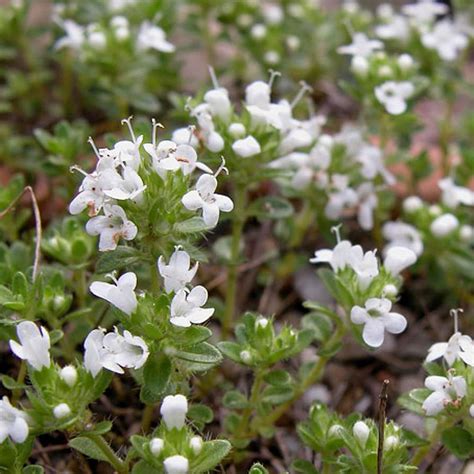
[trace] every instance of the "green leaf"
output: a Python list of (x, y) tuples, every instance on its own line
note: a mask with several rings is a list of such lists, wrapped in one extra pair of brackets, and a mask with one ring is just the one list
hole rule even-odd
[(162, 354), (153, 357), (149, 357), (144, 367), (143, 374), (143, 385), (140, 392), (140, 398), (143, 403), (150, 404), (155, 403), (161, 399), (168, 385), (171, 374), (172, 365), (170, 359)]
[(261, 400), (265, 403), (269, 403), (273, 405), (277, 405), (285, 402), (289, 400), (293, 397), (294, 393), (293, 387), (289, 386), (269, 386), (271, 387), (266, 387), (261, 395)]
[(44, 472), (44, 470), (42, 466), (38, 465), (28, 465), (30, 466), (25, 466), (22, 470), (22, 474), (43, 474)]
[(2, 375), (0, 378), (1, 382), (6, 389), (11, 390), (21, 389), (25, 389), (29, 386), (28, 385), (23, 383), (19, 383), (14, 379), (13, 378), (6, 375)]
[(105, 455), (92, 440), (88, 438), (83, 436), (79, 436), (69, 441), (69, 446), (87, 456), (96, 460), (109, 462)]
[(187, 415), (188, 419), (189, 419), (196, 423), (203, 425), (210, 423), (213, 420), (214, 416), (212, 409), (203, 404), (192, 404), (189, 408)]
[(223, 341), (216, 344), (223, 355), (237, 363), (242, 363), (240, 356), (242, 349), (240, 345), (234, 342), (227, 341)]
[(292, 381), (290, 374), (284, 370), (274, 370), (267, 373), (264, 377), (265, 382), (271, 385), (276, 386), (288, 386)]
[(292, 467), (295, 473), (296, 474), (319, 474), (319, 471), (315, 468), (313, 464), (306, 460), (298, 459), (293, 462)]
[(255, 463), (257, 464), (252, 465), (249, 471), (248, 470), (248, 474), (268, 474), (268, 470), (261, 464), (259, 463)]
[(267, 196), (258, 199), (251, 204), (248, 211), (248, 216), (254, 216), (262, 220), (269, 219), (282, 219), (290, 217), (294, 212), (293, 207), (289, 201), (283, 198), (274, 196)]
[(327, 341), (333, 332), (333, 328), (334, 326), (330, 318), (326, 314), (314, 311), (308, 314), (303, 318), (302, 325), (303, 328), (311, 330), (313, 334), (314, 339), (321, 342)]
[(144, 460), (140, 460), (139, 462), (134, 465), (132, 470), (132, 474), (152, 474), (157, 472), (156, 468)]
[(111, 430), (113, 425), (111, 421), (103, 421), (98, 423), (89, 430), (87, 430), (87, 433), (91, 434), (102, 435), (110, 431)]
[(248, 405), (248, 401), (246, 397), (240, 392), (236, 390), (231, 390), (224, 395), (222, 402), (225, 407), (231, 409), (238, 410), (246, 408)]
[(215, 468), (225, 457), (231, 449), (231, 444), (226, 440), (215, 440), (213, 441), (205, 442), (201, 452), (190, 464), (190, 471), (194, 474), (205, 473)]
[(206, 342), (201, 343), (196, 345), (185, 350), (176, 350), (173, 357), (186, 361), (186, 369), (198, 372), (207, 370), (221, 362), (222, 356), (219, 350), (212, 345)]
[(181, 222), (177, 223), (174, 227), (176, 231), (184, 234), (204, 232), (204, 231), (209, 230), (209, 226), (207, 226), (202, 218), (196, 216)]
[(456, 426), (445, 430), (442, 434), (442, 441), (446, 448), (450, 451), (457, 457), (461, 459), (465, 459), (469, 458), (472, 453), (474, 453), (474, 437), (466, 430), (458, 426)]
[(119, 246), (113, 251), (105, 252), (97, 259), (96, 268), (97, 273), (105, 273), (124, 268), (136, 263), (143, 258), (137, 250), (132, 247), (123, 246)]

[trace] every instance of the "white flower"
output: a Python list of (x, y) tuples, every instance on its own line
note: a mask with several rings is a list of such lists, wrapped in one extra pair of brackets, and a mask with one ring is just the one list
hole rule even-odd
[(408, 39), (410, 32), (409, 25), (407, 20), (404, 16), (396, 14), (392, 16), (383, 24), (376, 26), (375, 30), (375, 34), (380, 38), (385, 40), (390, 39), (394, 39), (403, 41)]
[(467, 388), (465, 379), (461, 376), (454, 376), (449, 372), (447, 378), (442, 376), (428, 376), (425, 380), (425, 387), (433, 391), (425, 400), (422, 406), (428, 416), (435, 416), (447, 406), (451, 404), (456, 406), (459, 402), (466, 394)]
[(175, 51), (175, 46), (166, 40), (166, 35), (162, 28), (161, 28), (146, 21), (141, 24), (139, 32), (137, 38), (137, 48), (145, 50), (150, 49), (154, 49), (161, 52), (167, 53), (171, 53)]
[(412, 56), (408, 54), (402, 54), (398, 57), (397, 62), (399, 66), (402, 71), (406, 72), (412, 69), (414, 65), (414, 60)]
[(190, 257), (188, 253), (177, 246), (170, 258), (169, 264), (166, 264), (163, 256), (160, 256), (158, 260), (158, 269), (160, 274), (164, 279), (164, 283), (166, 292), (169, 293), (172, 291), (177, 292), (185, 287), (194, 277), (198, 268), (198, 261), (191, 269), (190, 262)]
[(215, 227), (218, 223), (220, 211), (225, 212), (230, 212), (233, 208), (233, 202), (229, 197), (215, 193), (217, 186), (217, 179), (212, 175), (207, 174), (200, 176), (196, 184), (196, 189), (185, 194), (182, 199), (182, 203), (187, 209), (192, 211), (202, 209), (202, 214), (205, 224), (210, 227)]
[(354, 436), (362, 447), (363, 448), (364, 448), (367, 442), (370, 432), (370, 430), (366, 423), (362, 421), (359, 421), (354, 424), (353, 429), (353, 434)]
[(86, 225), (86, 230), (89, 235), (100, 235), (99, 242), (99, 250), (104, 251), (115, 250), (121, 237), (129, 241), (136, 237), (138, 230), (135, 224), (128, 220), (124, 210), (119, 205), (110, 205), (106, 204), (104, 207), (104, 216), (99, 216), (91, 218)]
[(149, 444), (150, 450), (153, 455), (158, 456), (159, 456), (164, 447), (164, 443), (163, 439), (157, 437), (153, 437), (155, 438), (152, 438)]
[(206, 92), (204, 96), (204, 101), (208, 104), (213, 115), (218, 117), (225, 121), (228, 121), (231, 115), (232, 111), (232, 106), (229, 97), (227, 89), (220, 87), (219, 88), (213, 89)]
[(438, 15), (442, 15), (448, 12), (448, 6), (439, 2), (435, 0), (420, 0), (416, 3), (410, 4), (402, 6), (402, 12), (409, 17), (412, 18), (416, 25), (422, 26), (424, 24), (432, 22)]
[(261, 39), (265, 37), (267, 33), (267, 29), (266, 26), (260, 23), (256, 23), (258, 24), (253, 25), (250, 31), (252, 38), (257, 39)]
[(90, 46), (96, 49), (102, 49), (106, 46), (107, 42), (107, 38), (104, 32), (102, 31), (91, 31), (88, 35), (87, 40)]
[(364, 252), (360, 244), (352, 247), (350, 254), (350, 260), (349, 264), (357, 275), (359, 286), (362, 289), (366, 289), (375, 277), (379, 274), (378, 263), (376, 256), (376, 251), (370, 251)]
[(246, 87), (245, 94), (245, 101), (247, 106), (255, 106), (259, 108), (266, 109), (270, 105), (271, 101), (271, 87), (269, 84), (262, 81), (255, 81), (250, 84)]
[(191, 448), (195, 455), (198, 455), (202, 450), (203, 444), (203, 440), (201, 436), (193, 436), (191, 439), (189, 444)]
[(408, 81), (402, 81), (398, 82), (394, 81), (388, 81), (375, 88), (375, 95), (377, 99), (385, 108), (387, 112), (393, 115), (398, 115), (404, 113), (407, 108), (406, 100), (410, 98), (413, 94), (415, 89), (412, 83)]
[(109, 197), (118, 200), (132, 200), (140, 204), (143, 193), (147, 186), (144, 184), (142, 179), (136, 171), (131, 166), (125, 166), (123, 170), (123, 175), (120, 181), (115, 184), (112, 188), (104, 190), (104, 194)]
[(229, 124), (228, 131), (228, 133), (234, 138), (238, 138), (243, 137), (246, 133), (246, 129), (245, 127), (242, 123), (236, 122)]
[(372, 229), (374, 224), (373, 219), (373, 212), (377, 205), (378, 199), (372, 182), (365, 182), (358, 186), (356, 191), (359, 203), (358, 210), (358, 222), (362, 229), (367, 230)]
[(422, 199), (417, 196), (408, 196), (403, 202), (403, 210), (408, 213), (412, 213), (415, 212), (423, 207), (423, 203)]
[(178, 290), (171, 303), (171, 317), (170, 322), (176, 326), (184, 327), (188, 327), (192, 324), (200, 324), (208, 320), (214, 312), (214, 308), (201, 308), (207, 302), (208, 296), (207, 290), (202, 286), (197, 286), (188, 293), (185, 289)]
[(353, 35), (352, 43), (348, 45), (341, 46), (336, 50), (340, 54), (346, 54), (354, 56), (358, 56), (366, 58), (370, 57), (374, 51), (378, 50), (383, 49), (383, 43), (378, 40), (370, 40), (365, 33), (358, 32)]
[(391, 246), (388, 250), (385, 257), (384, 262), (384, 266), (393, 276), (397, 276), (403, 270), (416, 262), (417, 258), (416, 254), (410, 249), (404, 246)]
[(383, 161), (383, 154), (380, 148), (370, 145), (363, 145), (360, 150), (356, 153), (355, 158), (362, 168), (361, 173), (363, 177), (369, 180), (373, 180), (378, 175), (382, 176), (387, 184), (392, 185), (396, 182), (395, 178), (385, 167)]
[(463, 242), (467, 242), (469, 243), (472, 239), (474, 235), (474, 227), (469, 225), (462, 225), (460, 229), (460, 237)]
[(279, 53), (273, 50), (269, 51), (267, 51), (264, 55), (264, 61), (269, 64), (272, 65), (273, 65), (277, 64), (280, 60), (281, 59)]
[(396, 447), (399, 443), (399, 439), (397, 436), (391, 435), (392, 436), (388, 436), (384, 441), (384, 450), (388, 451)]
[(140, 148), (141, 144), (143, 141), (143, 135), (135, 137), (130, 119), (126, 119), (121, 122), (127, 125), (132, 136), (132, 140), (122, 140), (115, 143), (113, 150), (101, 149), (98, 152), (106, 156), (110, 156), (114, 158), (115, 164), (117, 166), (121, 165), (130, 167), (137, 171), (141, 163)]
[(463, 335), (459, 332), (455, 332), (450, 338), (448, 342), (435, 343), (430, 347), (426, 361), (430, 362), (442, 357), (445, 359), (449, 366), (452, 366), (456, 360), (460, 359), (470, 366), (474, 367), (474, 343), (469, 335)]
[(285, 14), (283, 10), (279, 5), (273, 4), (262, 4), (262, 13), (267, 23), (274, 25), (281, 23), (283, 21)]
[(71, 365), (67, 365), (61, 369), (59, 374), (61, 379), (69, 386), (71, 387), (75, 385), (78, 376), (77, 371), (75, 367)]
[(50, 347), (50, 339), (47, 331), (43, 326), (39, 329), (37, 325), (31, 321), (23, 321), (18, 324), (16, 330), (18, 338), (21, 344), (13, 340), (9, 341), (10, 348), (15, 355), (21, 359), (26, 361), (36, 370), (40, 370), (44, 367), (50, 367), (50, 355), (49, 351)]
[(137, 336), (133, 336), (129, 331), (125, 330), (122, 336), (116, 330), (104, 335), (104, 331), (100, 329), (95, 329), (89, 333), (84, 343), (85, 351), (84, 360), (84, 364), (87, 370), (95, 377), (102, 368), (121, 374), (125, 373), (122, 367), (138, 369), (144, 365), (149, 355), (148, 347), (143, 339)]
[(71, 410), (69, 406), (65, 403), (60, 403), (60, 404), (54, 407), (53, 412), (54, 416), (56, 419), (60, 419), (68, 416), (71, 414)]
[(394, 334), (398, 334), (404, 331), (407, 325), (407, 321), (401, 314), (390, 312), (392, 304), (387, 298), (369, 298), (365, 304), (365, 308), (358, 306), (354, 306), (351, 310), (351, 321), (356, 324), (364, 324), (362, 336), (367, 345), (374, 347), (380, 347), (384, 340), (384, 334), (385, 330)]
[(90, 291), (96, 296), (104, 299), (115, 306), (126, 314), (131, 315), (135, 310), (137, 306), (137, 299), (134, 291), (137, 283), (136, 275), (132, 272), (127, 272), (112, 284), (101, 282), (93, 282), (90, 286)]
[(55, 49), (60, 49), (66, 47), (77, 50), (80, 49), (85, 40), (85, 31), (84, 27), (83, 27), (72, 20), (65, 20), (61, 25), (65, 31), (66, 35), (58, 40), (55, 44)]
[(341, 216), (345, 207), (355, 206), (358, 202), (358, 197), (356, 191), (349, 186), (349, 177), (345, 175), (334, 174), (331, 178), (332, 179), (331, 186), (332, 190), (328, 193), (328, 201), (325, 207), (325, 214), (329, 219), (336, 220)]
[(163, 418), (164, 423), (169, 430), (176, 428), (177, 429), (181, 429), (185, 424), (185, 420), (188, 409), (188, 402), (185, 396), (180, 394), (175, 395), (169, 395), (165, 397), (161, 406), (160, 412)]
[(351, 69), (354, 74), (365, 77), (367, 74), (369, 70), (369, 63), (367, 59), (365, 57), (356, 55), (352, 57), (351, 64)]
[(455, 185), (453, 180), (450, 176), (446, 178), (442, 179), (438, 183), (439, 188), (442, 190), (442, 197), (441, 197), (443, 204), (451, 208), (457, 208), (461, 204), (472, 206), (474, 205), (474, 191), (471, 190), (465, 187)]
[(165, 468), (166, 474), (187, 474), (189, 469), (189, 463), (188, 459), (180, 455), (175, 455), (165, 459), (163, 462)]
[(255, 155), (261, 153), (261, 148), (259, 143), (254, 137), (249, 135), (246, 138), (237, 140), (232, 144), (232, 148), (235, 153), (243, 158), (247, 158)]
[(189, 127), (182, 127), (173, 131), (172, 137), (172, 141), (178, 145), (185, 144), (189, 145), (195, 148), (199, 146), (199, 140), (194, 132), (190, 132)]
[(289, 131), (289, 132), (283, 139), (280, 144), (279, 149), (279, 153), (287, 153), (296, 149), (309, 146), (313, 141), (313, 137), (308, 131), (301, 127), (297, 127)]
[(382, 233), (385, 239), (389, 240), (389, 244), (384, 249), (385, 254), (392, 247), (405, 247), (414, 252), (416, 256), (420, 256), (423, 252), (424, 247), (420, 232), (413, 226), (400, 221), (394, 222), (390, 221), (383, 224)]
[(3, 443), (8, 436), (16, 443), (23, 443), (26, 439), (28, 437), (29, 429), (27, 421), (28, 419), (27, 414), (13, 407), (10, 403), (8, 397), (4, 396), (0, 403), (0, 444)]
[(333, 250), (327, 249), (323, 249), (315, 252), (315, 257), (310, 259), (310, 263), (329, 263), (332, 269), (336, 272), (343, 269), (352, 262), (352, 257), (351, 253), (353, 247), (350, 241), (345, 240), (340, 242), (335, 246)]
[(458, 228), (459, 224), (457, 217), (450, 213), (446, 213), (438, 217), (431, 223), (430, 228), (431, 233), (437, 237), (444, 237), (448, 235)]
[(431, 31), (424, 32), (421, 36), (421, 42), (426, 48), (435, 50), (441, 59), (448, 61), (453, 61), (458, 57), (459, 53), (467, 47), (468, 43), (468, 37), (459, 31), (454, 23), (447, 19), (435, 23)]

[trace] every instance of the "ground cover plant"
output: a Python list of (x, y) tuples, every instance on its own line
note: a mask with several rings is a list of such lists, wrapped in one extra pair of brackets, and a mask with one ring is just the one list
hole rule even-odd
[(474, 453), (474, 343), (471, 337), (474, 287), (474, 70), (473, 66), (474, 8), (468, 0), (360, 4), (354, 0), (337, 3), (305, 0), (97, 0), (43, 1), (13, 0), (0, 5), (0, 472), (11, 474), (70, 473), (194, 474), (215, 472), (261, 474), (471, 472)]

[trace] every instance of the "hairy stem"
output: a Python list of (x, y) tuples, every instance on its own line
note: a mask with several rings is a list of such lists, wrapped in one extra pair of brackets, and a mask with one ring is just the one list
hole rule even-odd
[(222, 325), (222, 338), (226, 339), (232, 331), (236, 302), (236, 297), (238, 274), (238, 266), (240, 259), (240, 244), (242, 237), (245, 220), (246, 192), (245, 188), (241, 183), (237, 183), (234, 199), (234, 212), (233, 210), (234, 219), (232, 224), (231, 253), (230, 261), (228, 264), (228, 271), (227, 286), (225, 302), (225, 310)]
[[(22, 360), (20, 366), (20, 367), (17, 378), (17, 383), (19, 384), (23, 384), (26, 376), (27, 370), (27, 365), (25, 360)], [(16, 406), (20, 398), (21, 394), (23, 390), (19, 388), (14, 390), (13, 389), (12, 398), (12, 406)]]
[(113, 467), (119, 474), (127, 474), (129, 471), (127, 464), (119, 458), (102, 436), (96, 434), (88, 433), (84, 433), (83, 437), (84, 436), (94, 443), (98, 449), (102, 452), (109, 462)]
[(143, 411), (141, 426), (143, 433), (147, 434), (149, 432), (154, 412), (154, 406), (155, 405), (151, 404), (150, 405), (146, 405)]

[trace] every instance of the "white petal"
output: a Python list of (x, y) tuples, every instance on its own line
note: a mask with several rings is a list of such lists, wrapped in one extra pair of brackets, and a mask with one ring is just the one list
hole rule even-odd
[(370, 317), (366, 310), (363, 308), (359, 306), (354, 306), (351, 310), (351, 321), (356, 324), (363, 324), (367, 322), (370, 318)]
[(204, 202), (197, 190), (192, 190), (187, 193), (183, 196), (182, 201), (183, 205), (189, 210), (193, 211), (198, 209), (202, 207)]
[(195, 308), (188, 314), (188, 318), (191, 323), (196, 324), (200, 324), (206, 321), (212, 316), (214, 312), (214, 308)]
[(207, 204), (209, 203), (204, 203), (203, 206), (203, 219), (207, 226), (211, 227), (215, 227), (217, 225), (219, 218), (219, 214), (220, 214), (218, 205), (215, 203)]
[(444, 405), (445, 397), (443, 393), (435, 391), (427, 397), (423, 403), (422, 407), (426, 412), (427, 416), (432, 416), (437, 414), (444, 409)]
[(188, 296), (187, 297), (187, 301), (195, 306), (200, 307), (204, 305), (207, 301), (208, 297), (208, 292), (206, 288), (200, 285), (192, 289)]
[(385, 329), (389, 332), (393, 334), (398, 334), (402, 332), (406, 329), (407, 325), (407, 321), (403, 315), (396, 313), (392, 312), (382, 316), (383, 321), (385, 326)]
[(364, 340), (366, 344), (372, 347), (380, 347), (384, 340), (384, 325), (382, 321), (378, 318), (371, 318), (365, 323), (362, 335)]
[(434, 391), (438, 391), (443, 390), (445, 385), (448, 383), (448, 379), (446, 377), (438, 376), (428, 376), (425, 380), (425, 387), (429, 389)]
[(185, 317), (174, 317), (170, 318), (171, 325), (172, 324), (179, 327), (189, 327), (191, 326), (191, 322)]
[(442, 343), (436, 343), (431, 346), (428, 352), (428, 354), (425, 361), (429, 362), (433, 361), (443, 356), (447, 348), (448, 344), (444, 342)]
[(19, 416), (15, 420), (15, 421), (10, 431), (10, 435), (13, 441), (17, 443), (23, 443), (26, 439), (28, 437), (29, 429), (28, 425), (25, 419)]
[(133, 290), (136, 288), (137, 282), (137, 278), (134, 272), (128, 272), (124, 274), (118, 279), (118, 286), (120, 287), (124, 287), (129, 288)]
[(234, 206), (233, 201), (227, 196), (218, 194), (214, 194), (214, 197), (218, 206), (221, 211), (226, 212), (230, 212), (233, 210)]

